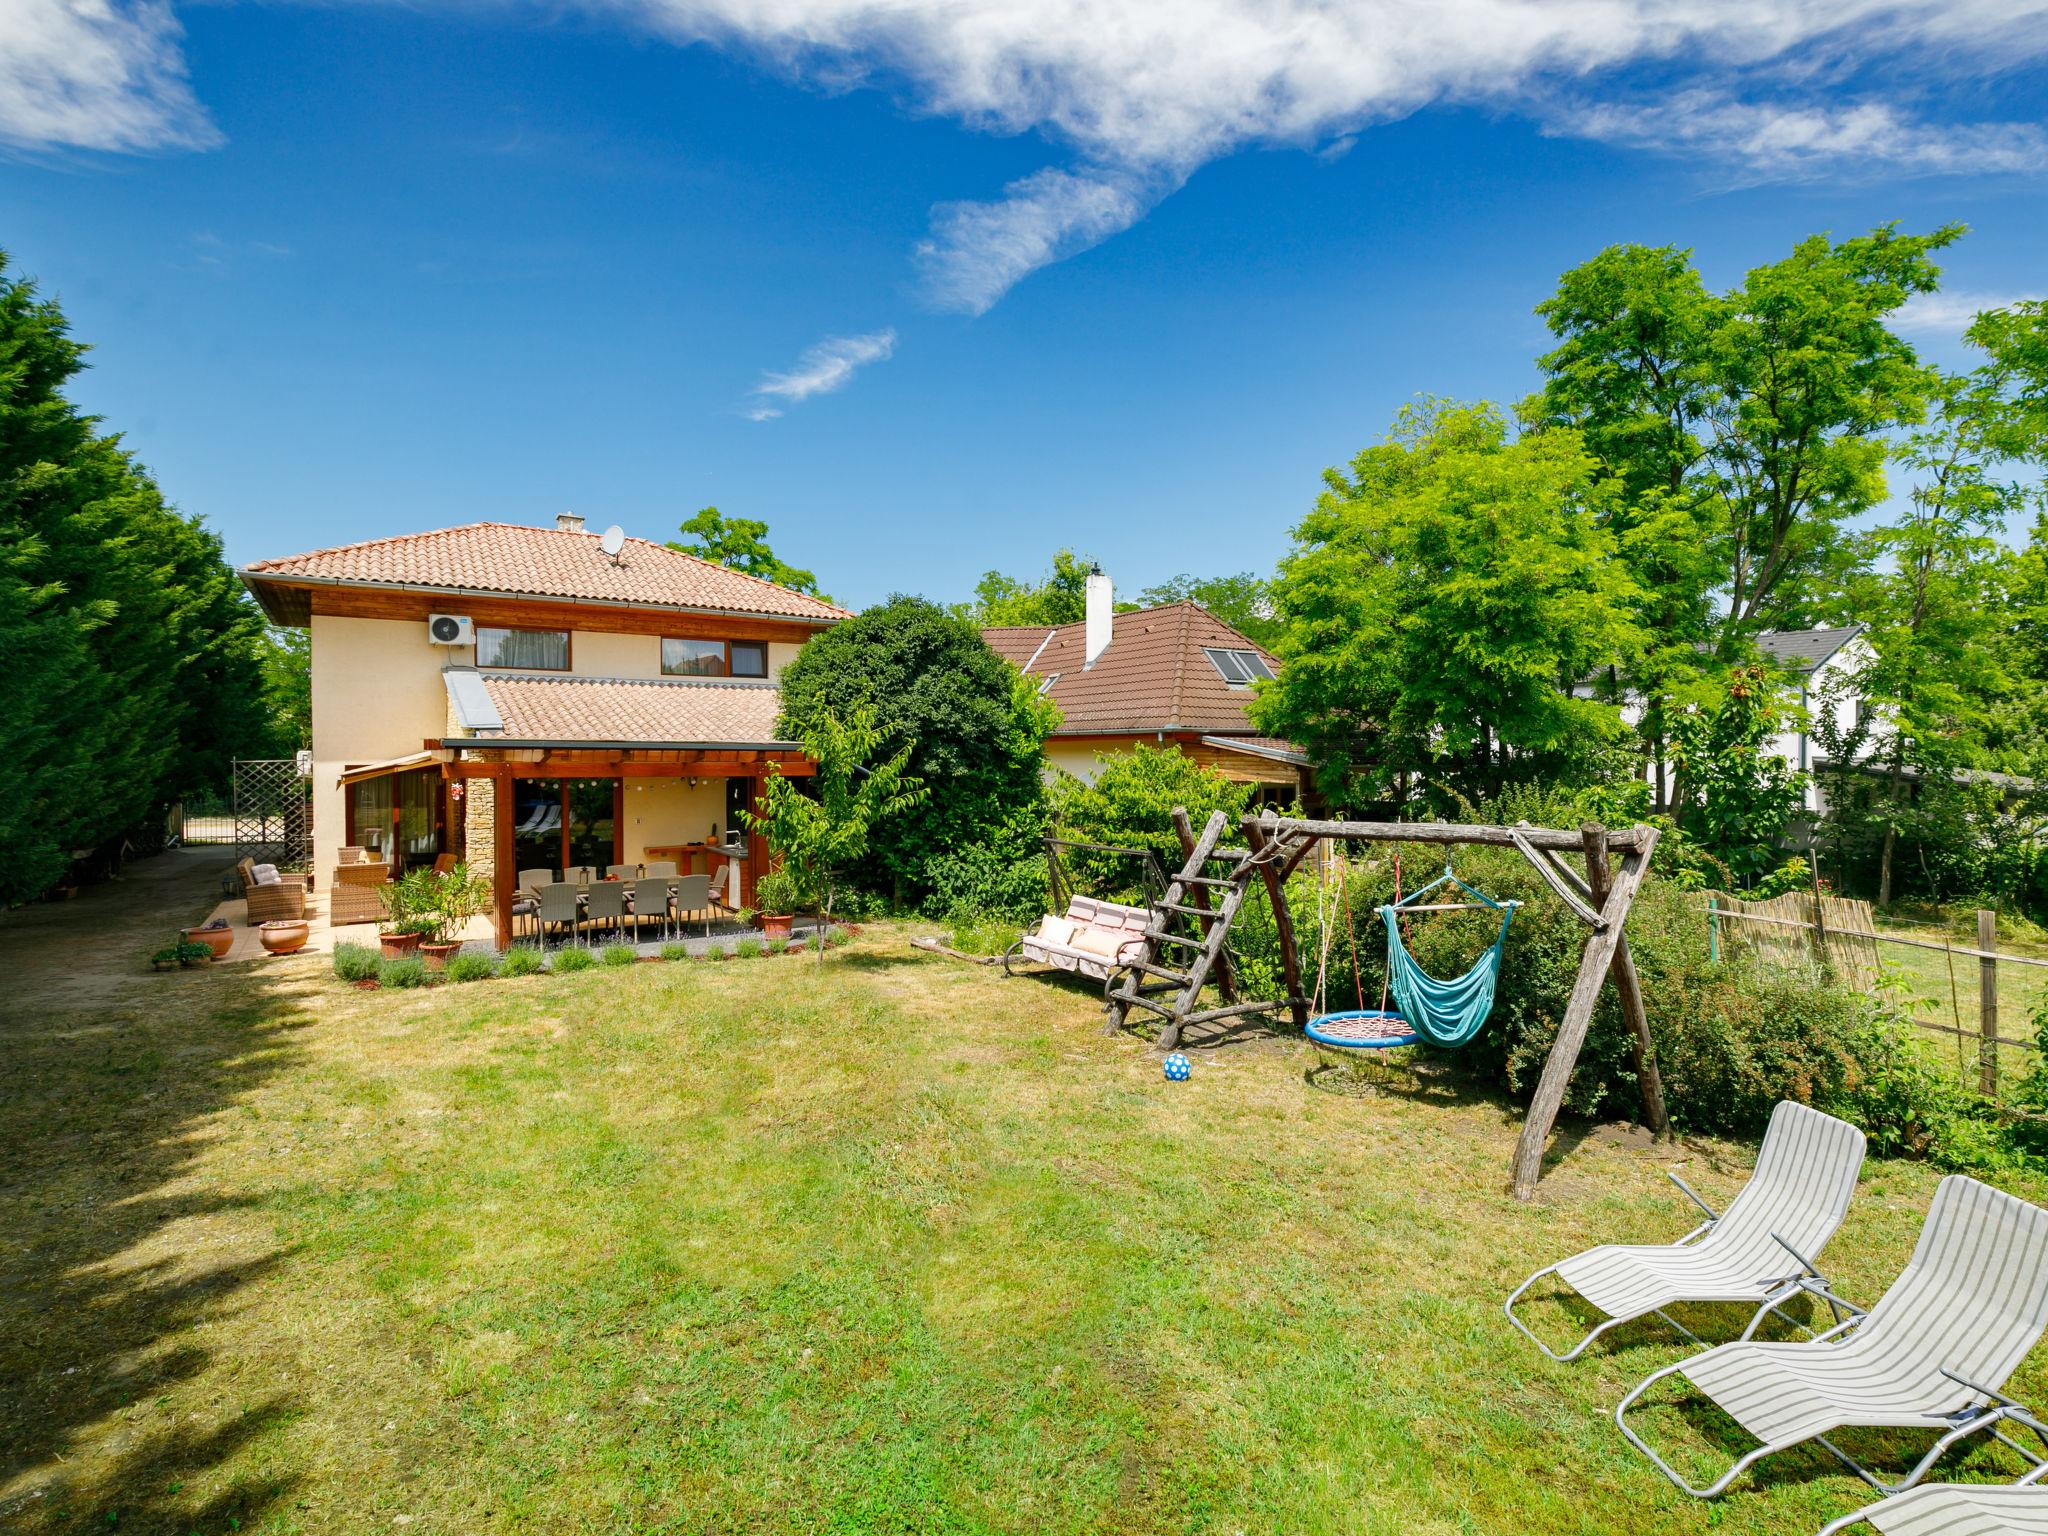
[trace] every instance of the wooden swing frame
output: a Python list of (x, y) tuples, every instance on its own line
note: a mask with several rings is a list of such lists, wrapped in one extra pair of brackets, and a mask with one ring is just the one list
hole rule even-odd
[[(1668, 1135), (1668, 1120), (1638, 974), (1626, 938), (1625, 923), (1660, 833), (1647, 824), (1614, 831), (1590, 821), (1575, 831), (1517, 826), (1336, 821), (1281, 817), (1271, 812), (1243, 818), (1241, 826), (1266, 890), (1279, 941), (1288, 1008), (1297, 1027), (1305, 1028), (1310, 1016), (1294, 929), (1285, 893), (1285, 880), (1322, 841), (1514, 847), (1590, 933), (1572, 992), (1519, 1137), (1512, 1168), (1512, 1190), (1519, 1200), (1533, 1199), (1545, 1151), (1604, 982), (1611, 979), (1630, 1030), (1630, 1048), (1641, 1091), (1644, 1123), (1658, 1136)], [(1563, 861), (1572, 852), (1585, 858), (1583, 878)]]

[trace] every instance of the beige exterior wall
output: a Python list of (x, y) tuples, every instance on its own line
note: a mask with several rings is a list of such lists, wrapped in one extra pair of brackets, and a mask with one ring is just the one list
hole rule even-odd
[(572, 632), (571, 647), (572, 672), (578, 675), (612, 677), (647, 678), (660, 676), (660, 637), (577, 630)]
[(794, 659), (801, 647), (797, 644), (786, 642), (770, 642), (769, 647), (768, 663), (771, 678), (779, 678), (784, 668)]
[(322, 890), (331, 878), (346, 829), (344, 792), (336, 781), (344, 766), (418, 753), (424, 741), (445, 734), (448, 705), (441, 674), (446, 651), (427, 642), (423, 624), (315, 615), (310, 621), (313, 773), (314, 869)]
[(628, 778), (624, 793), (624, 857), (627, 862), (643, 862), (647, 846), (705, 841), (715, 823), (723, 828), (726, 789), (724, 779), (698, 779), (694, 787), (682, 779)]

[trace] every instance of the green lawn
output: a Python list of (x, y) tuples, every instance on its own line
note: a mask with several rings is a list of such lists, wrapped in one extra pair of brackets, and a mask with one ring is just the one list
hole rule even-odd
[[(1679, 1353), (1649, 1328), (1570, 1368), (1546, 1362), (1506, 1327), (1499, 1301), (1526, 1271), (1596, 1240), (1674, 1238), (1690, 1223), (1660, 1171), (1675, 1162), (1712, 1199), (1738, 1186), (1751, 1148), (1647, 1146), (1626, 1135), (1569, 1127), (1535, 1206), (1505, 1195), (1514, 1110), (1435, 1078), (1394, 1093), (1339, 1095), (1305, 1085), (1302, 1045), (1260, 1040), (1199, 1054), (1192, 1083), (1167, 1084), (1142, 1040), (1102, 1038), (1091, 993), (919, 954), (882, 926), (829, 959), (652, 965), (408, 993), (347, 990), (311, 960), (147, 979), (130, 1006), (55, 1014), (13, 1007), (0, 1027), (0, 1158), (0, 1529), (75, 1531), (1578, 1532), (1807, 1532), (1862, 1500), (1825, 1454), (1789, 1456), (1710, 1510), (1692, 1505), (1625, 1448), (1608, 1413), (1628, 1383)], [(1868, 1299), (1906, 1256), (1935, 1178), (1924, 1166), (1875, 1163), (1831, 1259), (1846, 1292)], [(1669, 1409), (1652, 1422), (1700, 1459), (1724, 1433), (1713, 1418)], [(1967, 1471), (2013, 1474), (2010, 1455), (1976, 1452)], [(2019, 1385), (2048, 1399), (2038, 1357)]]

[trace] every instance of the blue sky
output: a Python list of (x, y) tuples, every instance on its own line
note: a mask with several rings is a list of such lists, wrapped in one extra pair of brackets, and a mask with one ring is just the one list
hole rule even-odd
[(1544, 334), (1531, 312), (1564, 269), (1616, 240), (1693, 245), (1710, 280), (1725, 284), (1809, 232), (1965, 220), (1974, 232), (1949, 254), (1950, 301), (1915, 310), (1913, 339), (1946, 360), (1971, 304), (2048, 292), (2048, 9), (2025, 3), (1757, 8), (1646, 0), (1594, 8), (1443, 0), (1423, 17), (1368, 0), (1333, 13), (1306, 0), (1187, 0), (1176, 6), (961, 0), (615, 0), (547, 8), (501, 3), (132, 5), (84, 19), (63, 0), (13, 0), (0, 10), (0, 247), (61, 300), (95, 354), (79, 390), (238, 560), (485, 517), (542, 522), (564, 508), (659, 539), (702, 504), (769, 520), (776, 548), (857, 606), (899, 589), (959, 598), (984, 568), (1035, 571), (1063, 543), (1097, 556), (1126, 592), (1176, 573), (1270, 568), (1328, 465), (1348, 458), (1418, 392), (1511, 400), (1530, 389)]

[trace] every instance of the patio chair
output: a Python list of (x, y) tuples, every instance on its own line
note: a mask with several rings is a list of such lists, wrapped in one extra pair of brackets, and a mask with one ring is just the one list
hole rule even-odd
[(302, 874), (278, 874), (266, 883), (258, 880), (253, 859), (244, 858), (235, 865), (242, 881), (247, 908), (246, 919), (250, 926), (273, 920), (304, 920), (308, 877)]
[(562, 869), (561, 882), (573, 886), (587, 886), (593, 882), (594, 872), (592, 866), (569, 866)]
[[(1571, 1361), (1610, 1329), (1646, 1316), (1656, 1316), (1695, 1342), (1704, 1342), (1663, 1310), (1676, 1302), (1752, 1304), (1759, 1310), (1741, 1337), (1749, 1338), (1765, 1316), (1800, 1294), (1816, 1294), (1815, 1281), (1835, 1309), (1831, 1320), (1841, 1322), (1843, 1305), (1824, 1289), (1826, 1281), (1813, 1262), (1843, 1221), (1866, 1149), (1863, 1132), (1843, 1121), (1789, 1101), (1775, 1107), (1751, 1178), (1720, 1216), (1673, 1172), (1667, 1175), (1705, 1214), (1707, 1219), (1672, 1245), (1601, 1245), (1532, 1274), (1506, 1300), (1507, 1319), (1553, 1360)], [(1515, 1303), (1539, 1280), (1552, 1273), (1607, 1317), (1564, 1353), (1554, 1351), (1514, 1314)]]
[(616, 863), (606, 866), (606, 878), (612, 880), (631, 881), (639, 877), (639, 865), (628, 863)]
[(362, 847), (345, 845), (338, 849), (338, 862), (342, 865), (358, 864), (365, 861), (365, 851)]
[(648, 861), (643, 866), (644, 875), (648, 877), (662, 876), (672, 879), (677, 876), (678, 866), (674, 861)]
[(710, 876), (706, 874), (693, 874), (674, 880), (671, 897), (671, 906), (679, 922), (692, 913), (703, 913), (706, 936), (709, 936), (711, 920)]
[(572, 883), (554, 882), (538, 887), (535, 917), (544, 949), (549, 925), (565, 926), (573, 942), (580, 933), (582, 914), (576, 886)]
[[(2036, 1485), (2048, 1467), (2033, 1469), (2014, 1484), (1926, 1484), (1870, 1505), (1823, 1526), (1816, 1536), (1832, 1536), (1865, 1522), (1885, 1536), (2048, 1536), (2048, 1488)], [(2026, 1421), (2023, 1411), (2015, 1410), (2014, 1421)], [(2029, 1421), (2028, 1428), (2041, 1428)]]
[(516, 873), (516, 883), (519, 888), (535, 892), (542, 886), (557, 882), (557, 871), (551, 867), (518, 869)]
[(636, 939), (642, 926), (649, 917), (658, 917), (664, 938), (670, 931), (670, 881), (657, 877), (640, 879), (631, 883), (633, 925)]
[(366, 861), (353, 864), (342, 864), (335, 869), (329, 888), (329, 923), (334, 926), (381, 922), (385, 913), (379, 890), (389, 882), (389, 866), (381, 862)]
[[(1699, 1499), (1716, 1496), (1763, 1456), (1814, 1439), (1882, 1494), (1911, 1488), (1953, 1444), (1985, 1430), (2039, 1466), (2044, 1460), (1998, 1430), (2010, 1418), (2048, 1442), (2031, 1417), (1999, 1389), (2048, 1326), (2048, 1212), (1965, 1176), (1951, 1174), (1939, 1183), (1912, 1258), (1878, 1304), (1806, 1342), (1724, 1344), (1654, 1373), (1627, 1394), (1614, 1412), (1622, 1434), (1677, 1486)], [(1658, 1380), (1680, 1373), (1760, 1443), (1704, 1489), (1690, 1485), (1630, 1428), (1624, 1415)], [(1933, 1445), (1901, 1482), (1887, 1484), (1832, 1443), (1827, 1432), (1845, 1427), (1918, 1428), (1939, 1432)]]
[(585, 915), (590, 924), (609, 923), (615, 932), (625, 917), (625, 899), (627, 887), (621, 881), (599, 881), (591, 884), (588, 890)]

